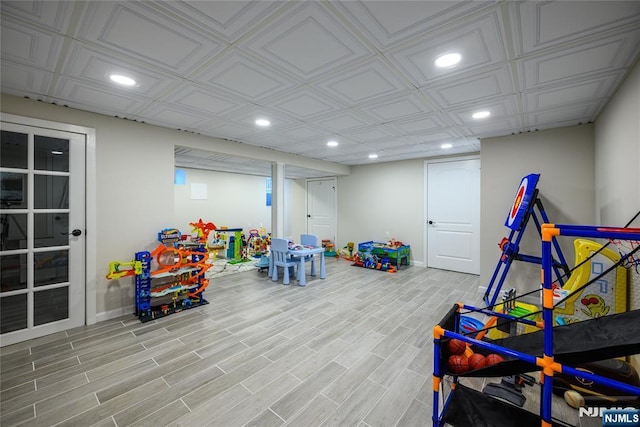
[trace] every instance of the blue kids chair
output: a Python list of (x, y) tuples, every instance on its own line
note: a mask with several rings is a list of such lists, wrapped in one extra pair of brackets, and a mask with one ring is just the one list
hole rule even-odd
[(278, 267), (283, 267), (283, 284), (288, 285), (289, 283), (290, 275), (293, 275), (294, 268), (297, 264), (295, 260), (291, 258), (288, 252), (288, 240), (276, 238), (271, 239), (270, 255), (273, 260), (272, 281), (278, 281)]
[[(309, 234), (300, 234), (300, 244), (305, 247), (318, 247), (318, 236)], [(305, 265), (307, 260), (311, 260), (311, 268), (310, 272), (311, 276), (315, 276), (315, 255), (308, 255), (305, 259)], [(305, 271), (298, 271), (298, 276), (300, 277), (306, 273)], [(299, 261), (299, 257), (292, 257)]]

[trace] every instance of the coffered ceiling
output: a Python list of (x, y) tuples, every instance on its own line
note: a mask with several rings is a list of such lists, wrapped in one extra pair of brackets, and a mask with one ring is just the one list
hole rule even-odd
[[(368, 1), (1, 1), (1, 92), (140, 122), (237, 141), (297, 155), (350, 165), (480, 151), (479, 139), (590, 122), (595, 120), (640, 55), (640, 1), (560, 1), (556, 2)], [(213, 165), (231, 160), (177, 148), (176, 163), (186, 166), (198, 159), (200, 167), (206, 168), (205, 156)], [(444, 53), (460, 53), (461, 61), (455, 66), (439, 69), (433, 61)], [(137, 83), (130, 87), (116, 86), (108, 77), (113, 73), (132, 77)], [(270, 126), (262, 129), (254, 124), (257, 118), (269, 119)], [(486, 119), (471, 118), (478, 110), (491, 112)], [(327, 147), (328, 140), (338, 141), (338, 147)]]

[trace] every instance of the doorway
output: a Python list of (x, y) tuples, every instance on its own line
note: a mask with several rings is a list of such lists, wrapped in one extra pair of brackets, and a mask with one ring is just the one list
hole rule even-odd
[(426, 228), (427, 267), (449, 270), (473, 274), (480, 274), (480, 159), (475, 157), (462, 160), (454, 159), (439, 161), (426, 161), (425, 165), (427, 213)]
[(2, 156), (0, 163), (1, 190), (0, 195), (0, 217), (1, 223), (0, 246), (1, 281), (0, 296), (0, 336), (3, 346), (62, 331), (85, 324), (85, 264), (86, 204), (85, 200), (86, 134), (76, 133), (13, 123), (3, 122), (0, 141)]
[(319, 179), (307, 180), (307, 233), (317, 235), (319, 240), (329, 240), (336, 244), (336, 222), (337, 211), (336, 192), (337, 182), (336, 178)]

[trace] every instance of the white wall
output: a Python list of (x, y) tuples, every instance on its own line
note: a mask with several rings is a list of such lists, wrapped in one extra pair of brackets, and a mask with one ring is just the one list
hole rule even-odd
[(392, 237), (411, 246), (412, 263), (422, 263), (424, 256), (423, 230), (424, 226), (424, 160), (420, 159), (352, 167), (351, 175), (338, 177), (338, 238), (337, 247), (342, 249), (350, 240), (357, 244), (366, 241), (386, 241)]
[[(179, 168), (185, 170), (186, 180), (185, 185), (174, 185), (175, 207), (175, 223), (166, 226), (175, 227), (186, 233), (192, 231), (189, 223), (196, 222), (201, 218), (206, 222), (213, 222), (216, 226), (221, 227), (250, 229), (264, 227), (267, 232), (271, 232), (271, 207), (266, 206), (266, 177), (184, 168)], [(207, 200), (195, 200), (191, 198), (191, 183), (205, 184), (207, 188)]]
[[(508, 237), (510, 230), (504, 224), (522, 177), (531, 173), (540, 173), (539, 194), (550, 221), (557, 223), (594, 224), (594, 149), (593, 126), (591, 124), (481, 140), (481, 285), (488, 285), (501, 253), (498, 244), (503, 237)], [(512, 265), (503, 288), (514, 287), (520, 292), (536, 289), (540, 284), (540, 266), (516, 261)], [(520, 245), (520, 253), (541, 256), (541, 243), (534, 224), (530, 223)], [(562, 249), (570, 268), (575, 264), (571, 242), (563, 242)]]
[[(640, 63), (634, 69), (598, 118), (595, 123), (595, 150), (596, 216), (599, 224), (620, 226), (625, 224), (640, 210)], [(640, 219), (633, 224), (640, 228)]]
[[(595, 150), (596, 154), (595, 169), (596, 198), (595, 213), (599, 225), (624, 226), (640, 209), (640, 65), (638, 63), (595, 122)], [(640, 309), (640, 274), (634, 269), (629, 269), (630, 279), (630, 309)], [(635, 366), (640, 370), (640, 354), (633, 358)], [(636, 219), (630, 226), (640, 227), (640, 219)]]

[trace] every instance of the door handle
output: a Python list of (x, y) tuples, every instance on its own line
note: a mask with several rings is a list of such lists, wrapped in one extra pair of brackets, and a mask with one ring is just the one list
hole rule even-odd
[(69, 235), (73, 235), (75, 237), (81, 236), (82, 232), (80, 229), (75, 229), (70, 233), (67, 234)]
[(309, 218), (311, 218), (311, 215), (309, 214), (306, 216)]
[(430, 225), (434, 224), (434, 221), (429, 220), (428, 223)]

